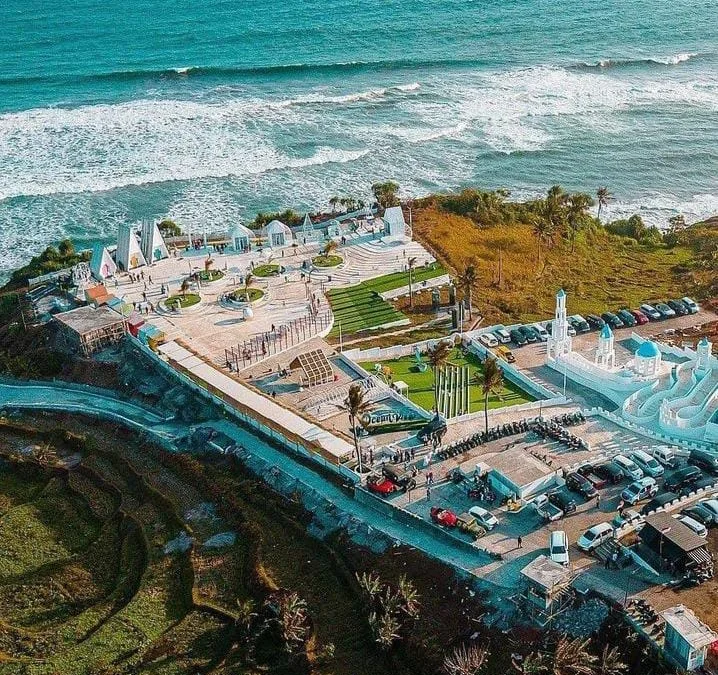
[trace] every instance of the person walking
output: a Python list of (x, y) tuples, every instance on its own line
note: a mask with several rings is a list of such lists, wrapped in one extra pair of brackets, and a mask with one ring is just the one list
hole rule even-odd
[(618, 569), (618, 552), (614, 551), (611, 556), (611, 562), (614, 569)]
[(523, 544), (522, 538), (520, 535), (517, 539), (517, 548), (522, 549), (522, 542)]
[(604, 569), (609, 569), (610, 567), (611, 557), (607, 555), (605, 560), (604, 563)]
[(600, 494), (597, 494), (596, 497), (596, 507), (597, 509), (600, 508), (601, 498), (600, 499)]

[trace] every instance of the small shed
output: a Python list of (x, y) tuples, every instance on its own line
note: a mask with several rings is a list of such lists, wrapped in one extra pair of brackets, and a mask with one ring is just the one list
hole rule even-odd
[(483, 455), (482, 460), (491, 467), (489, 474), (489, 480), (493, 488), (504, 495), (524, 499), (556, 486), (558, 481), (558, 471), (530, 453), (520, 445), (491, 455)]
[(79, 351), (83, 356), (89, 356), (97, 351), (116, 343), (122, 338), (125, 332), (125, 321), (122, 316), (105, 305), (97, 307), (89, 306), (82, 307), (56, 315), (55, 318), (61, 326), (61, 331), (66, 343), (71, 349)]
[(402, 208), (399, 206), (394, 206), (386, 209), (383, 216), (384, 226), (384, 236), (389, 237), (404, 237), (406, 233), (406, 223), (404, 219)]
[(665, 633), (664, 650), (667, 657), (678, 665), (683, 671), (692, 671), (702, 666), (705, 661), (708, 647), (718, 639), (718, 635), (696, 617), (693, 611), (682, 605), (678, 605), (662, 612), (661, 616), (665, 622)]
[(522, 609), (537, 623), (541, 626), (545, 626), (551, 622), (555, 616), (570, 606), (573, 599), (573, 592), (570, 585), (572, 574), (570, 570), (544, 555), (540, 555), (527, 565), (520, 571), (522, 587), (520, 598)]
[(255, 235), (251, 230), (239, 222), (236, 222), (231, 228), (228, 233), (228, 237), (230, 241), (230, 246), (237, 252), (248, 252), (251, 248), (251, 240)]
[(289, 363), (290, 370), (301, 369), (302, 373), (302, 384), (310, 387), (334, 381), (334, 373), (331, 364), (324, 353), (320, 348), (312, 351), (300, 354), (293, 360)]
[(272, 248), (282, 248), (288, 246), (292, 243), (293, 236), (290, 228), (279, 220), (272, 220), (266, 227), (265, 233), (268, 244)]
[(677, 572), (681, 572), (711, 562), (711, 558), (706, 547), (706, 540), (699, 536), (683, 523), (663, 511), (647, 516), (645, 523), (638, 536), (642, 544), (639, 554), (658, 569), (668, 568)]
[(103, 284), (98, 284), (98, 285), (85, 289), (85, 299), (87, 303), (96, 307), (106, 303), (110, 300), (110, 295)]

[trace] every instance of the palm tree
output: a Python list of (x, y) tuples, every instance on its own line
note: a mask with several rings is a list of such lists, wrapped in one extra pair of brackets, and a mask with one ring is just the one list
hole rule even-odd
[(190, 282), (188, 278), (184, 278), (182, 282), (180, 287), (180, 291), (183, 297), (185, 297), (187, 293), (190, 288)]
[(476, 675), (483, 669), (488, 657), (488, 651), (484, 648), (473, 645), (469, 647), (461, 645), (444, 658), (443, 667), (444, 672), (448, 675)]
[(250, 301), (250, 297), (249, 293), (250, 287), (254, 281), (254, 276), (251, 272), (247, 272), (244, 278), (244, 291), (245, 301), (248, 302)]
[(542, 254), (542, 244), (549, 239), (552, 232), (552, 225), (549, 220), (542, 216), (538, 216), (533, 219), (533, 232), (537, 241), (537, 269), (540, 267)]
[(304, 641), (307, 636), (309, 631), (307, 607), (306, 603), (295, 591), (281, 597), (278, 603), (278, 621), (281, 634), (285, 645), (285, 649), (290, 653), (294, 652)]
[(598, 187), (596, 194), (598, 203), (598, 210), (597, 217), (600, 222), (601, 213), (603, 208), (607, 208), (609, 203), (613, 198), (613, 197), (606, 186)]
[(524, 662), (523, 672), (532, 675), (594, 675), (597, 658), (586, 650), (590, 640), (578, 638), (570, 640), (564, 635), (557, 644), (554, 653), (540, 652), (529, 655)]
[(606, 644), (598, 660), (595, 670), (595, 675), (623, 675), (628, 669), (627, 665), (621, 660), (618, 647), (609, 648)]
[(339, 203), (339, 198), (336, 196), (334, 196), (329, 199), (329, 203), (332, 208), (332, 213), (335, 213), (336, 211), (337, 204)]
[(446, 364), (450, 356), (451, 350), (451, 346), (446, 341), (438, 341), (433, 347), (429, 347), (427, 351), (427, 355), (430, 366), (431, 365), (434, 377), (434, 391), (435, 405), (437, 412), (439, 408), (438, 391), (438, 377), (437, 379), (438, 370)]
[(413, 308), (413, 270), (415, 266), (417, 261), (417, 257), (411, 257), (407, 260), (407, 264), (409, 276), (409, 289), (410, 303), (410, 307)]
[(212, 256), (208, 256), (205, 260), (204, 263), (205, 273), (208, 275), (210, 269), (214, 264), (214, 260), (210, 257)]
[(420, 603), (419, 602), (419, 594), (412, 581), (407, 578), (403, 573), (399, 579), (397, 590), (397, 594), (399, 601), (399, 609), (409, 617), (416, 618), (418, 615)]
[(349, 388), (347, 396), (340, 408), (348, 414), (354, 444), (355, 454), (358, 459), (358, 464), (359, 472), (362, 473), (362, 463), (357, 432), (357, 421), (364, 426), (363, 419), (364, 414), (370, 410), (373, 405), (369, 402), (364, 400), (365, 390), (360, 384), (352, 384)]
[(459, 276), (457, 280), (464, 294), (464, 297), (468, 299), (469, 313), (469, 318), (471, 321), (472, 315), (472, 290), (477, 278), (476, 263), (473, 261), (466, 265), (463, 271)]
[(338, 248), (337, 242), (330, 238), (325, 244), (322, 252), (325, 257), (327, 257), (334, 251)]
[(481, 388), (484, 398), (485, 430), (488, 434), (488, 401), (490, 393), (499, 394), (503, 387), (503, 372), (495, 357), (489, 357), (484, 361), (482, 370), (475, 373), (474, 378), (474, 382)]
[(575, 244), (576, 236), (582, 225), (587, 211), (594, 202), (589, 195), (584, 193), (577, 193), (570, 196), (568, 200), (567, 219), (568, 224), (571, 235), (571, 243), (572, 241), (571, 251), (575, 251)]

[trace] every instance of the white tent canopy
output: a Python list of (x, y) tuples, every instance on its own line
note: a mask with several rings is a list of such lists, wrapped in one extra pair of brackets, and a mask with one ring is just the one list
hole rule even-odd
[(269, 246), (273, 248), (281, 248), (290, 245), (292, 242), (293, 237), (291, 229), (285, 224), (277, 220), (272, 220), (266, 227), (265, 232)]
[(239, 222), (236, 222), (230, 229), (228, 234), (230, 241), (230, 246), (236, 251), (241, 252), (249, 250), (251, 246), (251, 240), (256, 236), (250, 229)]

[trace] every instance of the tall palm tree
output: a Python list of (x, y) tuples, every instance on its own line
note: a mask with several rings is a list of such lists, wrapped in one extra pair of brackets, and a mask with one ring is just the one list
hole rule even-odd
[(445, 656), (443, 664), (443, 670), (448, 675), (477, 675), (482, 670), (488, 659), (488, 652), (485, 648), (472, 645), (468, 647), (461, 645)]
[(365, 390), (360, 384), (352, 384), (349, 388), (347, 396), (340, 408), (348, 414), (354, 444), (355, 454), (358, 459), (358, 464), (359, 472), (362, 473), (362, 462), (357, 431), (357, 421), (364, 426), (363, 419), (364, 414), (372, 408), (372, 404), (368, 401), (364, 401)]
[(628, 670), (628, 666), (621, 660), (618, 647), (609, 648), (607, 644), (598, 658), (598, 662), (595, 669), (595, 675), (622, 675)]
[(409, 276), (409, 287), (410, 307), (413, 308), (413, 270), (417, 262), (417, 257), (410, 257), (407, 261), (407, 265)]
[(607, 208), (609, 203), (613, 198), (607, 186), (602, 186), (597, 189), (596, 193), (598, 204), (598, 210), (597, 217), (600, 221), (602, 210), (603, 208)]
[(332, 213), (336, 212), (337, 205), (339, 202), (339, 197), (335, 196), (334, 196), (329, 199), (329, 203), (332, 208)]
[(533, 219), (533, 232), (537, 242), (537, 269), (540, 267), (542, 258), (542, 250), (543, 244), (549, 240), (552, 233), (552, 225), (550, 221), (541, 214)]
[(188, 278), (184, 278), (182, 282), (180, 287), (180, 291), (183, 297), (185, 297), (190, 288), (190, 282)]
[(322, 252), (325, 257), (330, 255), (334, 251), (338, 248), (337, 242), (330, 238), (325, 244)]
[(535, 652), (528, 656), (524, 662), (524, 672), (533, 675), (594, 675), (597, 658), (588, 651), (589, 640), (578, 638), (571, 640), (564, 635), (557, 644), (553, 654), (546, 652)]
[(592, 199), (588, 194), (582, 193), (577, 193), (570, 196), (568, 200), (567, 213), (567, 220), (571, 238), (571, 251), (575, 251), (575, 242), (578, 231), (581, 229), (587, 211), (593, 203)]
[(464, 269), (457, 279), (465, 298), (468, 298), (469, 312), (469, 319), (472, 319), (472, 295), (473, 287), (477, 280), (477, 273), (475, 261), (470, 261), (464, 268)]
[(434, 392), (435, 406), (438, 413), (439, 408), (438, 393), (438, 370), (448, 362), (451, 352), (451, 346), (446, 341), (438, 341), (433, 347), (429, 347), (427, 351), (427, 356), (429, 364), (431, 365), (434, 379)]
[(489, 395), (493, 393), (499, 394), (503, 386), (503, 372), (495, 357), (488, 357), (483, 364), (482, 370), (475, 373), (474, 378), (474, 382), (481, 388), (484, 398), (485, 430), (488, 434), (488, 403)]

